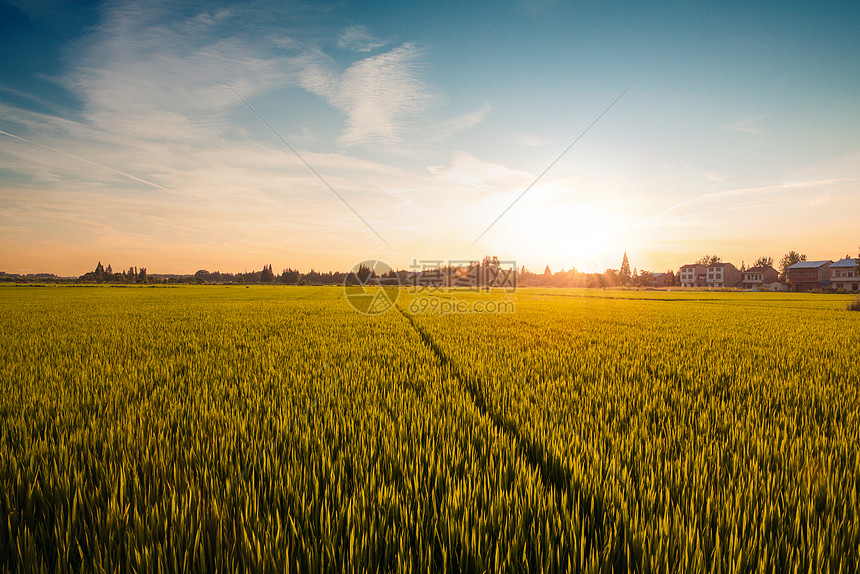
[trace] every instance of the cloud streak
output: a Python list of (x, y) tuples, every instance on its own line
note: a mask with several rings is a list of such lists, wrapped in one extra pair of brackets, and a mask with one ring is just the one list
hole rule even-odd
[(492, 111), (492, 107), (486, 103), (477, 109), (451, 118), (438, 123), (434, 129), (435, 133), (432, 137), (433, 140), (438, 141), (444, 140), (456, 134), (467, 130), (480, 124)]
[(0, 130), (0, 134), (58, 153), (79, 161), (99, 168), (117, 173), (127, 178), (150, 186), (165, 191), (167, 189), (162, 186), (119, 169), (104, 165), (53, 147), (33, 141), (27, 138), (21, 137), (2, 130)]
[(347, 28), (342, 32), (338, 39), (337, 46), (341, 49), (364, 53), (369, 52), (384, 46), (388, 43), (378, 39), (368, 32), (364, 26), (360, 25), (355, 25)]
[(433, 166), (427, 167), (431, 174), (445, 181), (484, 191), (490, 190), (505, 191), (518, 188), (534, 179), (534, 175), (528, 172), (511, 169), (503, 165), (480, 160), (467, 152), (460, 151), (453, 154), (451, 162), (448, 166)]
[[(766, 204), (769, 205), (774, 202), (750, 202), (749, 199), (786, 192), (819, 193), (821, 189), (840, 184), (860, 181), (854, 178), (831, 178), (805, 182), (780, 184), (768, 186), (732, 189), (705, 194), (673, 204), (655, 215), (651, 220), (663, 220), (673, 217), (689, 217), (706, 214), (711, 215), (718, 212), (732, 210)], [(672, 215), (676, 212), (681, 211), (700, 204), (711, 205), (710, 209)]]

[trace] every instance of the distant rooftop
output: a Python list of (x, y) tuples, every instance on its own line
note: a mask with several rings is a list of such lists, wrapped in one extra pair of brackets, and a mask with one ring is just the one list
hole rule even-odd
[(825, 261), (802, 261), (794, 264), (788, 267), (788, 269), (816, 269), (831, 263), (830, 259)]
[(857, 261), (853, 258), (846, 258), (835, 262), (831, 266), (831, 268), (851, 268), (857, 266)]

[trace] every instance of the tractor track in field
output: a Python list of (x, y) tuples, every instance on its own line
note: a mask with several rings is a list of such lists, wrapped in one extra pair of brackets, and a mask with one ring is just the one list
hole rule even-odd
[(480, 379), (475, 383), (465, 377), (459, 367), (453, 363), (436, 342), (410, 315), (397, 305), (397, 309), (436, 357), (442, 367), (460, 383), (480, 414), (488, 419), (500, 433), (510, 438), (515, 450), (522, 455), (530, 466), (536, 470), (544, 486), (558, 497), (567, 489), (572, 482), (570, 474), (556, 458), (547, 456), (544, 450), (522, 436), (514, 422), (497, 413), (488, 406), (486, 398), (480, 388)]

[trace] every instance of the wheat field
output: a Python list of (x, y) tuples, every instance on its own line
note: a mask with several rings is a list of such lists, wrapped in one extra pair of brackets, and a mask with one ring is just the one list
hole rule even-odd
[(394, 309), (375, 317), (356, 313), (335, 287), (0, 287), (0, 567), (1, 571), (524, 572), (849, 572), (860, 569), (860, 354), (860, 315), (845, 310), (846, 297), (823, 295), (522, 289), (517, 294), (448, 292), (440, 298), (513, 300), (515, 313), (414, 313), (413, 294), (402, 291)]

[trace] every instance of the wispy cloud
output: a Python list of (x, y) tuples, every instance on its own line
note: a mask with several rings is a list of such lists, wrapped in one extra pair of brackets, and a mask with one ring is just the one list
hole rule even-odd
[(95, 167), (114, 172), (134, 181), (145, 184), (158, 189), (165, 190), (162, 186), (147, 180), (128, 173), (116, 168), (110, 167), (53, 147), (43, 144), (0, 130), (0, 135), (5, 136), (43, 148), (79, 161)]
[(478, 125), (492, 112), (492, 107), (486, 103), (479, 108), (443, 121), (432, 128), (434, 133), (433, 139), (437, 141), (446, 139), (457, 133), (467, 130)]
[(126, 139), (165, 142), (206, 142), (221, 133), (223, 126), (218, 124), (219, 115), (235, 104), (231, 94), (222, 87), (227, 79), (250, 95), (287, 83), (287, 74), (280, 68), (278, 59), (262, 54), (248, 42), (237, 37), (218, 39), (204, 32), (227, 14), (187, 19), (170, 19), (157, 11), (132, 5), (118, 7), (108, 11), (101, 25), (81, 43), (75, 58), (76, 63), (62, 79), (62, 83), (84, 102), (84, 117), (90, 125), (106, 133), (123, 133)]
[(717, 172), (711, 171), (703, 171), (699, 174), (706, 179), (713, 182), (721, 182), (726, 180), (727, 176), (723, 174)]
[(307, 90), (321, 97), (347, 116), (346, 128), (340, 138), (341, 143), (348, 146), (367, 143), (389, 145), (398, 145), (406, 134), (416, 129), (420, 114), (436, 102), (437, 98), (430, 86), (419, 77), (419, 53), (413, 44), (407, 43), (384, 53), (363, 59), (351, 65), (342, 73), (337, 73), (333, 60), (318, 51), (302, 58), (303, 62), (299, 76), (301, 84)]
[(358, 52), (369, 52), (381, 47), (385, 46), (387, 42), (381, 40), (372, 35), (363, 25), (354, 25), (343, 30), (338, 39), (337, 46), (342, 49)]
[(472, 188), (501, 191), (519, 188), (526, 182), (535, 178), (533, 174), (523, 171), (512, 169), (500, 164), (483, 161), (464, 151), (460, 151), (453, 154), (450, 164), (446, 166), (433, 166), (427, 167), (431, 174), (443, 180)]
[(64, 108), (57, 103), (30, 93), (27, 93), (4, 86), (0, 86), (0, 91), (8, 94), (18, 99), (32, 102), (45, 109), (57, 114), (68, 113), (68, 110)]
[(549, 140), (540, 136), (533, 134), (524, 134), (521, 138), (521, 142), (525, 145), (531, 147), (542, 147), (547, 145), (551, 142)]
[[(223, 265), (246, 259), (249, 248), (268, 258), (273, 251), (315, 253), (324, 261), (327, 253), (343, 251), (343, 240), (361, 246), (365, 234), (322, 189), (307, 168), (241, 118), (236, 97), (224, 84), (228, 81), (248, 97), (271, 99), (280, 89), (298, 89), (293, 60), (266, 49), (265, 42), (245, 32), (244, 20), (232, 22), (233, 35), (222, 32), (232, 15), (224, 10), (181, 17), (165, 8), (116, 3), (107, 7), (99, 25), (69, 49), (69, 67), (55, 78), (82, 104), (80, 112), (49, 114), (0, 103), (0, 159), (2, 219), (7, 222), (0, 230), (5, 245), (14, 236), (35, 247), (37, 238), (54, 237), (52, 248), (70, 242), (89, 254), (128, 251), (135, 245), (161, 262), (216, 259)], [(403, 183), (407, 176), (391, 168), (340, 154), (303, 154), (357, 208), (368, 212), (371, 223), (390, 221), (392, 198), (377, 190)], [(346, 90), (362, 77), (385, 85), (385, 58), (374, 75), (369, 62), (344, 75), (342, 89)], [(401, 71), (411, 65), (403, 49), (388, 55), (390, 66)], [(403, 94), (397, 107), (387, 115), (392, 126), (409, 107)], [(356, 130), (360, 130), (363, 116), (360, 103), (351, 102)], [(270, 238), (287, 234), (293, 247), (274, 247)], [(406, 91), (402, 76), (393, 73), (393, 81)], [(382, 90), (382, 98), (391, 93), (390, 85)], [(306, 139), (312, 134), (297, 124)]]
[[(761, 199), (766, 196), (781, 195), (774, 201), (783, 202), (799, 198), (814, 201), (820, 198), (822, 191), (837, 185), (849, 183), (855, 183), (860, 180), (853, 178), (830, 178), (804, 182), (796, 182), (765, 186), (733, 189), (704, 194), (673, 204), (654, 216), (652, 220), (664, 220), (671, 217), (688, 217), (700, 215), (712, 215), (724, 211), (770, 204), (771, 202), (762, 203)], [(698, 208), (691, 211), (690, 208)]]

